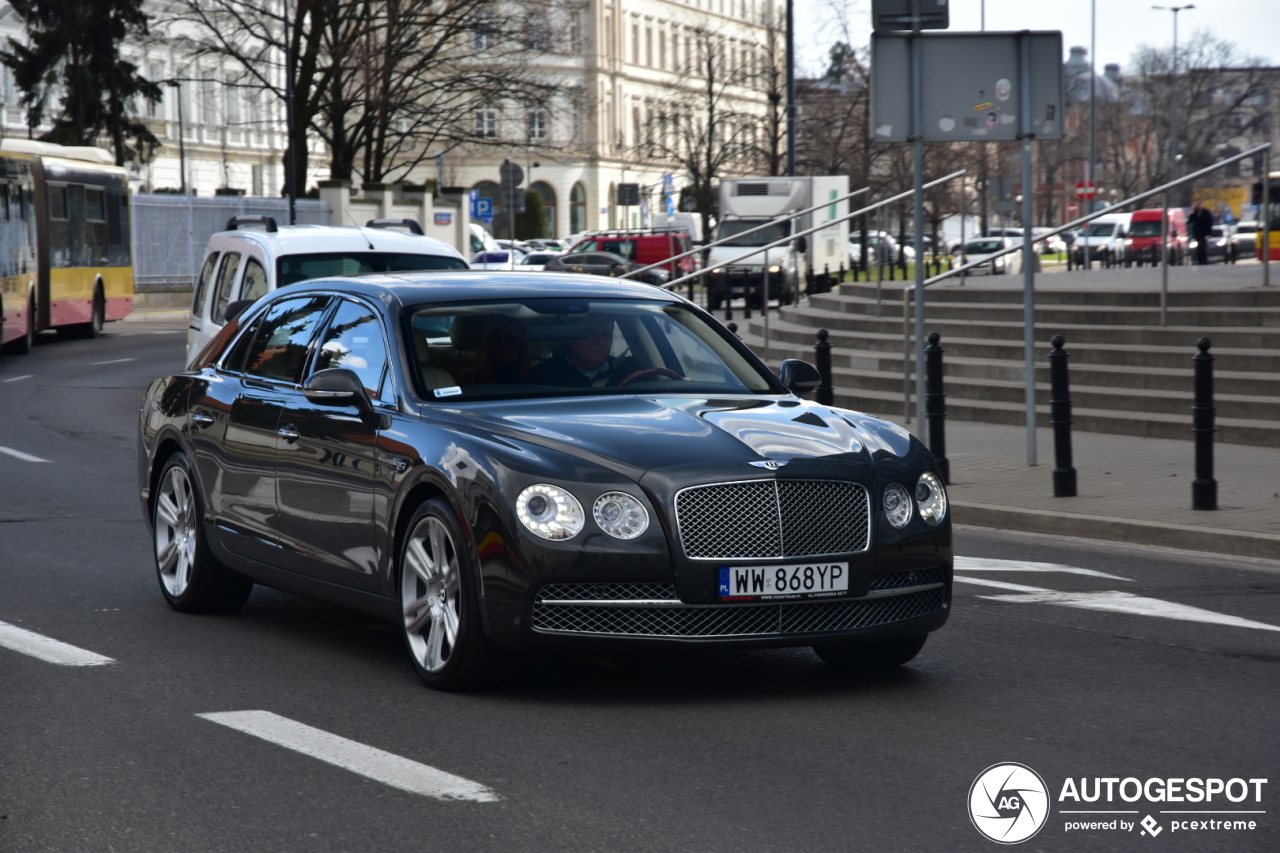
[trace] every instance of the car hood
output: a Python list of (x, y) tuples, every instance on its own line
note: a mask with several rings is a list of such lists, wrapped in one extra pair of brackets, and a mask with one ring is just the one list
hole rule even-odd
[(912, 437), (895, 424), (850, 411), (787, 398), (735, 396), (731, 397), (643, 396), (621, 395), (551, 400), (482, 402), (449, 411), (469, 422), (466, 428), (473, 433), (478, 428), (497, 438), (514, 439), (561, 450), (638, 479), (646, 470), (710, 468), (767, 462), (788, 463), (796, 460), (838, 457), (843, 461), (868, 462), (885, 454), (901, 458), (909, 453)]

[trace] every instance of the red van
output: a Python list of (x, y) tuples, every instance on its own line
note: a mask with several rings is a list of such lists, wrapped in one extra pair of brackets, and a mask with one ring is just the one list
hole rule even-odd
[[(1130, 257), (1140, 266), (1147, 262), (1157, 266), (1160, 261), (1159, 249), (1162, 229), (1162, 211), (1158, 209), (1146, 209), (1133, 212), (1131, 219), (1129, 237), (1126, 241)], [(1183, 208), (1170, 208), (1168, 212), (1169, 222), (1169, 264), (1182, 264), (1188, 250), (1189, 240), (1186, 217)]]
[[(693, 248), (689, 234), (676, 232), (655, 232), (650, 230), (591, 232), (568, 250), (567, 254), (587, 252), (608, 252), (620, 255), (631, 261), (644, 265), (662, 262)], [(672, 279), (697, 270), (697, 255), (667, 264), (663, 267)]]

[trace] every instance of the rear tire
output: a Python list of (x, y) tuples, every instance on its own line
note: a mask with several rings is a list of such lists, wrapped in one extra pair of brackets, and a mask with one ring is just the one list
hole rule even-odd
[(105, 299), (100, 284), (95, 289), (92, 303), (91, 318), (89, 322), (60, 327), (58, 330), (61, 337), (76, 339), (95, 339), (102, 336), (105, 323)]
[(828, 665), (844, 670), (867, 670), (892, 668), (904, 665), (916, 657), (925, 644), (928, 634), (911, 637), (894, 638), (859, 644), (820, 644), (812, 647), (815, 653)]
[(224, 566), (210, 551), (205, 532), (203, 506), (188, 457), (181, 451), (167, 458), (158, 480), (152, 508), (153, 548), (161, 591), (169, 605), (179, 612), (194, 613), (233, 612), (244, 604), (252, 590), (253, 582)]
[(10, 342), (4, 346), (4, 350), (7, 354), (22, 355), (29, 354), (34, 347), (35, 331), (35, 302), (33, 297), (29, 297), (26, 318), (26, 330), (23, 336)]
[(411, 518), (399, 557), (399, 600), (402, 615), (401, 630), (416, 673), (427, 686), (441, 691), (463, 691), (482, 686), (488, 678), (492, 654), (480, 620), (475, 554), (463, 534), (452, 506), (438, 497), (421, 505)]

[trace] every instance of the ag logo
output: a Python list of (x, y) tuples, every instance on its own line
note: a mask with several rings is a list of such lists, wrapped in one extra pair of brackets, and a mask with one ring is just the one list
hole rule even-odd
[(1004, 763), (991, 766), (977, 777), (970, 789), (968, 806), (971, 819), (976, 829), (990, 840), (1004, 844), (1016, 844), (1033, 837), (1045, 824), (1049, 811), (1049, 796), (1043, 779), (1032, 768), (1016, 763)]

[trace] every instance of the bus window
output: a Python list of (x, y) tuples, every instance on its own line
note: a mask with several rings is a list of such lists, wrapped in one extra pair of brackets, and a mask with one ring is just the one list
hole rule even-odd
[(220, 269), (213, 311), (212, 320), (217, 323), (223, 323), (226, 309), (230, 302), (231, 288), (234, 281), (239, 267), (241, 255), (237, 253), (229, 252), (224, 254)]
[(50, 185), (48, 189), (49, 201), (49, 247), (50, 255), (49, 262), (52, 267), (70, 267), (71, 255), (71, 230), (68, 213), (67, 187), (63, 185)]
[(6, 184), (0, 184), (0, 221), (10, 221), (10, 203), (9, 199), (10, 193), (10, 185)]
[(107, 246), (107, 228), (105, 202), (105, 195), (102, 189), (85, 188), (85, 214), (86, 224), (85, 259), (89, 265), (107, 265), (109, 260)]

